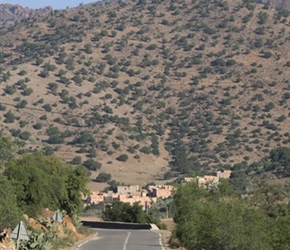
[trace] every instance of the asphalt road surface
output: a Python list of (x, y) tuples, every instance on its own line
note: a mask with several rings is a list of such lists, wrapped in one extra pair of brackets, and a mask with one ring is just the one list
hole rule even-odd
[(77, 250), (164, 250), (161, 241), (161, 237), (159, 233), (151, 231), (141, 230), (124, 230), (102, 229), (97, 229), (96, 232), (96, 239), (89, 240), (78, 246)]

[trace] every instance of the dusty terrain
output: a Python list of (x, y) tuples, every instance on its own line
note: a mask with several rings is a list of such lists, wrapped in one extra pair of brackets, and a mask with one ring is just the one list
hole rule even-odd
[[(250, 164), (267, 156), (272, 149), (290, 145), (289, 120), (290, 78), (289, 26), (290, 18), (288, 12), (278, 11), (260, 4), (229, 0), (225, 2), (199, 0), (195, 3), (188, 0), (178, 0), (173, 3), (154, 1), (130, 3), (114, 2), (110, 4), (93, 4), (72, 9), (54, 12), (52, 16), (27, 19), (1, 31), (3, 54), (0, 60), (0, 129), (6, 134), (20, 140), (25, 148), (21, 153), (40, 151), (46, 154), (54, 154), (69, 162), (79, 157), (77, 162), (86, 166), (91, 173), (92, 181), (101, 172), (111, 173), (113, 179), (120, 183), (144, 185), (149, 182), (158, 182), (169, 169), (172, 175), (184, 174), (189, 175), (207, 173), (245, 161)], [(93, 190), (101, 190), (105, 185), (91, 182), (88, 187)], [(90, 164), (90, 159), (99, 165)]]

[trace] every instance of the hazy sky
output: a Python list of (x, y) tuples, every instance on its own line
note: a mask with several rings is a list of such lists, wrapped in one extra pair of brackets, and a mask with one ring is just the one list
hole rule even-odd
[(8, 3), (11, 4), (18, 4), (24, 7), (35, 8), (39, 8), (47, 6), (51, 6), (55, 9), (64, 9), (68, 6), (69, 7), (75, 7), (79, 5), (81, 3), (85, 4), (95, 2), (98, 0), (49, 0), (51, 1), (47, 0), (0, 0), (0, 4)]

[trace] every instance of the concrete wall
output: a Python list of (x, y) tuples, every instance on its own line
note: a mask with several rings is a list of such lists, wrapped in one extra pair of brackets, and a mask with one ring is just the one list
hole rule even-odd
[(148, 230), (152, 229), (151, 225), (149, 224), (128, 223), (114, 222), (108, 222), (100, 221), (102, 222), (92, 221), (84, 221), (86, 220), (82, 221), (83, 226), (94, 228), (111, 229), (118, 229), (137, 230)]

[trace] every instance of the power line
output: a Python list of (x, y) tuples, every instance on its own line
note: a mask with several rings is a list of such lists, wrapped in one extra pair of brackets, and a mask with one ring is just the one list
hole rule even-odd
[[(64, 115), (65, 114), (57, 111), (47, 111), (44, 109), (37, 108), (31, 107), (22, 107), (21, 109), (26, 109), (31, 110), (44, 112), (48, 112), (54, 114), (60, 114)], [(10, 103), (4, 102), (0, 102), (0, 104), (6, 105), (7, 106), (11, 106), (17, 109), (19, 109), (21, 108), (17, 107), (17, 105)]]
[[(20, 110), (18, 109), (23, 109), (35, 111), (44, 112), (54, 114), (59, 114), (63, 116), (67, 116), (71, 115), (71, 116), (80, 118), (85, 119), (86, 117), (76, 114), (68, 114), (63, 112), (55, 111), (46, 111), (48, 110), (32, 107), (24, 107), (18, 108), (16, 104), (4, 102), (0, 102), (0, 104), (2, 104), (8, 106), (15, 107), (13, 108)], [(134, 126), (140, 125), (140, 124), (131, 122), (116, 121), (110, 120), (111, 123), (127, 125), (136, 125)], [(99, 123), (94, 122), (94, 125), (100, 124), (98, 125), (104, 125), (105, 123), (100, 121)], [(89, 125), (84, 126), (80, 125), (78, 126), (85, 127), (93, 127)], [(143, 126), (141, 127), (148, 127), (149, 129), (149, 126), (141, 124)], [(88, 116), (87, 118), (89, 118)]]

